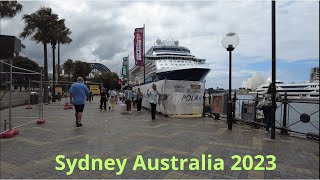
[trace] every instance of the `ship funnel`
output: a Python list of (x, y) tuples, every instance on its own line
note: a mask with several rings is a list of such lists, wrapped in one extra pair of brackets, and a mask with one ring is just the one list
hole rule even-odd
[(175, 42), (174, 40), (174, 45), (177, 46), (179, 45), (179, 41), (177, 39)]
[(161, 45), (161, 40), (158, 38), (157, 37), (156, 43), (157, 45)]

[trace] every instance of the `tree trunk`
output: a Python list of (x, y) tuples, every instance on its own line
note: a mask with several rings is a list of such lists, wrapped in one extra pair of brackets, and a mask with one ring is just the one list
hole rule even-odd
[(53, 79), (52, 94), (52, 102), (56, 102), (55, 86), (56, 82), (55, 81), (56, 77), (55, 64), (55, 44), (52, 44), (52, 54), (53, 70)]
[(49, 94), (48, 89), (48, 71), (47, 56), (47, 43), (43, 43), (44, 47), (44, 81), (45, 81), (47, 82), (43, 84), (44, 90), (44, 102), (46, 103), (50, 102), (48, 101), (49, 97), (48, 99)]
[(58, 42), (58, 66), (57, 73), (58, 71), (57, 82), (58, 82), (60, 78), (60, 42)]

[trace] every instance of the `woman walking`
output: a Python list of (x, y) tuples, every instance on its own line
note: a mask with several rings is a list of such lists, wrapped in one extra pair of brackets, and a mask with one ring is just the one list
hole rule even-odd
[(159, 97), (159, 93), (155, 84), (152, 84), (152, 89), (150, 92), (148, 88), (147, 93), (149, 98), (149, 102), (151, 107), (151, 114), (152, 120), (155, 120), (156, 107)]
[(141, 89), (139, 87), (136, 94), (137, 109), (138, 112), (142, 111), (141, 110), (141, 106), (143, 97), (143, 93), (139, 90)]

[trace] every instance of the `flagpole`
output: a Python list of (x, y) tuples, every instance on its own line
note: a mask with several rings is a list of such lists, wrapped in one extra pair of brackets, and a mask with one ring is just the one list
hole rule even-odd
[(144, 68), (144, 85), (145, 83), (145, 63), (146, 65), (145, 58), (145, 23), (143, 26), (143, 41), (144, 39), (143, 47), (144, 45), (143, 50), (143, 54)]

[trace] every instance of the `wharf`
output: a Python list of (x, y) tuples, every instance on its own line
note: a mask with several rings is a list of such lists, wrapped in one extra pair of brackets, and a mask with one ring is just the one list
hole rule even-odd
[[(83, 127), (75, 127), (74, 110), (63, 110), (63, 102), (56, 102), (45, 106), (44, 112), (46, 120), (45, 124), (39, 125), (32, 123), (19, 128), (20, 134), (12, 138), (0, 140), (0, 178), (12, 178), (16, 179), (25, 178), (32, 179), (57, 178), (61, 179), (70, 178), (106, 178), (169, 178), (173, 179), (234, 178), (274, 178), (293, 179), (319, 178), (319, 142), (305, 138), (277, 135), (275, 140), (270, 140), (270, 134), (266, 134), (262, 129), (254, 129), (249, 126), (234, 123), (232, 131), (228, 130), (225, 120), (215, 120), (211, 118), (169, 118), (157, 115), (157, 120), (151, 122), (151, 115), (147, 109), (140, 112), (133, 111), (132, 114), (120, 114), (120, 106), (117, 105), (115, 111), (98, 111), (99, 102), (96, 96), (94, 102), (86, 104), (83, 119)], [(181, 158), (189, 158), (196, 157), (200, 159), (201, 154), (211, 154), (215, 158), (222, 158), (225, 162), (225, 171), (219, 171), (210, 170), (200, 171), (180, 170), (154, 171), (132, 170), (135, 158), (138, 154), (151, 158), (170, 158), (174, 156)], [(56, 156), (62, 154), (69, 158), (81, 158), (88, 154), (92, 157), (107, 158), (128, 158), (127, 167), (121, 175), (117, 176), (114, 171), (80, 171), (76, 169), (72, 175), (67, 176), (66, 171), (56, 171), (54, 166), (58, 166), (55, 160)], [(264, 155), (276, 155), (276, 169), (272, 171), (231, 171), (230, 167), (236, 162), (230, 158), (234, 155)]]

